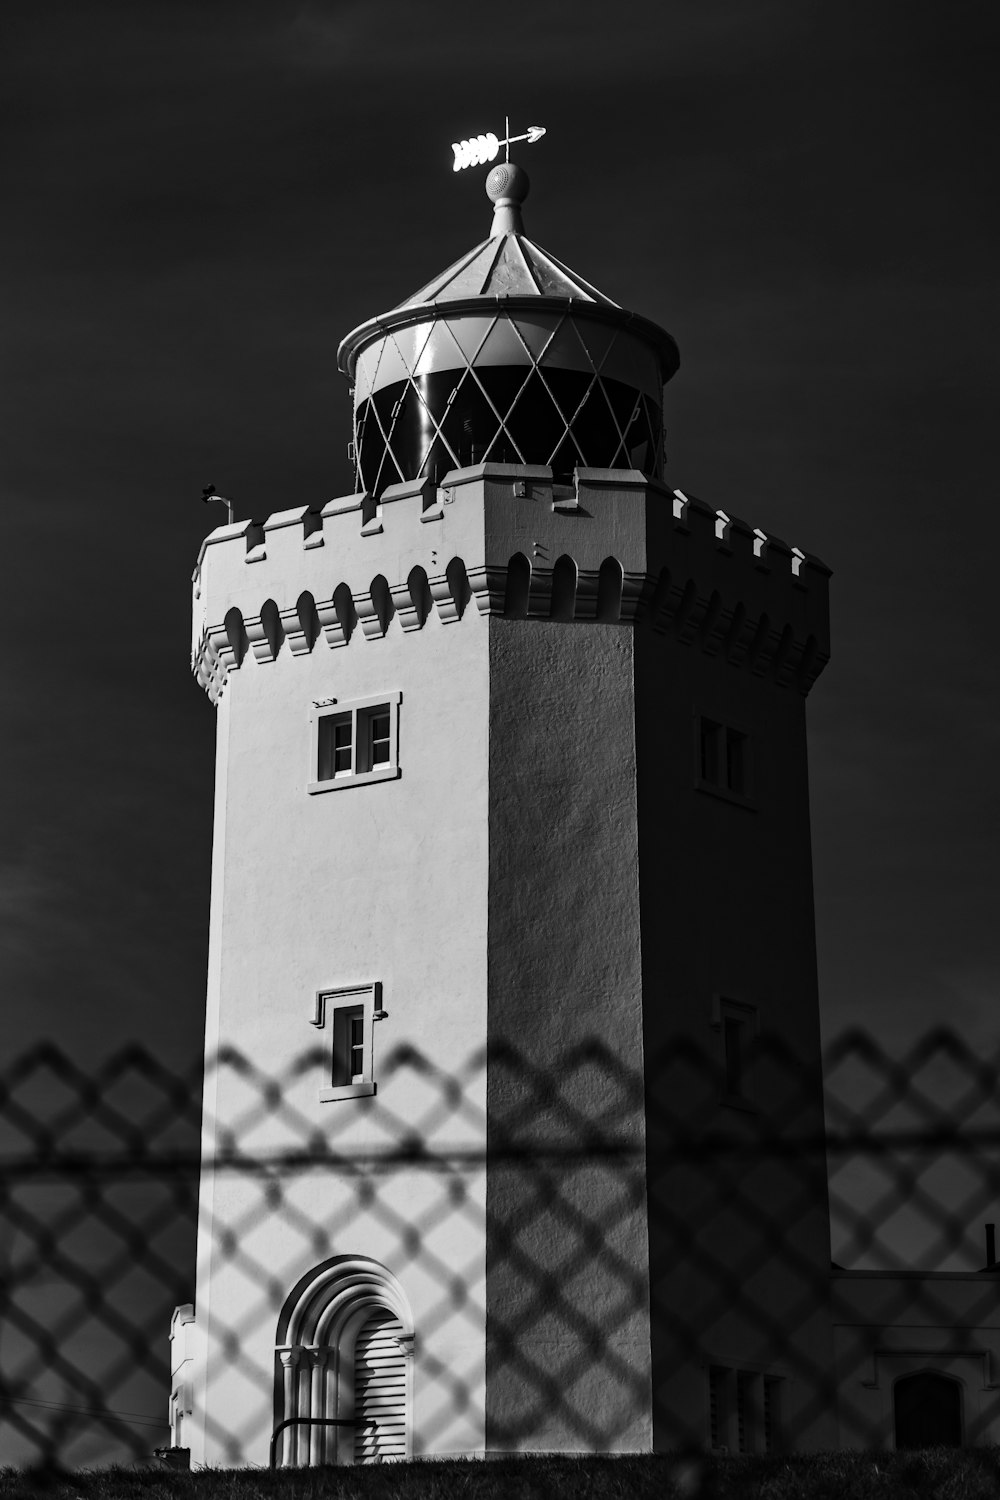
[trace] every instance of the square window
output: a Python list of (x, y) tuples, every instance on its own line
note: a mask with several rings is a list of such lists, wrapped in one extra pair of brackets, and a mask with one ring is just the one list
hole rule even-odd
[(401, 694), (397, 692), (343, 703), (335, 701), (314, 705), (311, 715), (310, 762), (306, 791), (312, 794), (375, 781), (393, 779), (400, 775), (398, 756), (398, 713)]
[(702, 715), (695, 715), (695, 785), (699, 790), (708, 791), (745, 806), (753, 805), (751, 743), (749, 734), (745, 730)]
[(381, 1009), (381, 984), (375, 983), (364, 986), (317, 991), (312, 1023), (319, 1029), (329, 1029), (331, 1039), (327, 1065), (324, 1070), (327, 1079), (320, 1090), (320, 1101), (325, 1102), (374, 1095), (376, 1090), (373, 1072), (373, 1053), (372, 1046), (374, 1022), (385, 1014)]

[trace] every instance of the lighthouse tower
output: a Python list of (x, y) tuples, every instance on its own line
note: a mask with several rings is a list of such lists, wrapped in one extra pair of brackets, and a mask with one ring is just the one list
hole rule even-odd
[[(663, 482), (662, 390), (680, 362), (669, 334), (619, 306), (524, 235), (526, 175), (509, 162), (489, 173), (490, 236), (399, 306), (360, 325), (342, 343), (338, 363), (354, 389), (356, 493), (218, 528), (203, 543), (194, 579), (194, 671), (218, 711), (218, 735), (198, 1277), (195, 1300), (174, 1314), (173, 1441), (202, 1463), (348, 1463), (379, 1457), (532, 1450), (641, 1451), (687, 1443), (750, 1448), (832, 1445), (812, 1375), (831, 1365), (824, 1287), (829, 1263), (804, 727), (805, 697), (828, 657), (827, 568), (807, 554)], [(791, 1150), (755, 1149), (777, 1132)]]

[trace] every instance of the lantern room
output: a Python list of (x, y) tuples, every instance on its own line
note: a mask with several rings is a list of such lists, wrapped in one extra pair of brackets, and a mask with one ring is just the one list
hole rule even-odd
[(663, 465), (662, 387), (679, 366), (675, 341), (655, 324), (621, 308), (524, 235), (520, 209), (528, 190), (527, 173), (513, 163), (501, 163), (489, 173), (486, 188), (495, 210), (490, 236), (392, 311), (358, 326), (341, 344), (337, 363), (354, 387), (354, 454), (357, 489), (376, 496), (390, 484), (425, 479), (437, 482), (448, 470), (488, 462), (549, 465), (557, 479), (569, 479), (577, 467), (636, 470), (659, 479)]

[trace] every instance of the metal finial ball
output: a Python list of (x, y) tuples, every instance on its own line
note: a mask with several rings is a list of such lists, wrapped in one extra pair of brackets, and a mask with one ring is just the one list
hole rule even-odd
[(502, 162), (493, 167), (487, 176), (485, 186), (487, 195), (495, 205), (500, 199), (522, 204), (528, 193), (530, 185), (528, 176), (524, 169), (512, 162)]

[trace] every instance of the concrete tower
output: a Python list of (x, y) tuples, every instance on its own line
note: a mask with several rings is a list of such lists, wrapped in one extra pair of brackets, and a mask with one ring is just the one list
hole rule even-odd
[[(354, 386), (356, 494), (219, 528), (204, 541), (194, 579), (194, 670), (219, 713), (197, 1301), (174, 1314), (174, 1437), (199, 1463), (266, 1462), (273, 1429), (281, 1463), (352, 1462), (369, 1456), (539, 1449), (641, 1451), (690, 1441), (719, 1445), (831, 1444), (813, 1374), (829, 1366), (828, 1259), (804, 718), (805, 696), (828, 657), (827, 569), (813, 557), (663, 484), (662, 387), (679, 366), (673, 339), (611, 301), (523, 235), (524, 172), (505, 163), (486, 179), (495, 214), (490, 237), (397, 308), (358, 327), (341, 345), (339, 366)], [(775, 1132), (813, 1151), (746, 1150)]]

